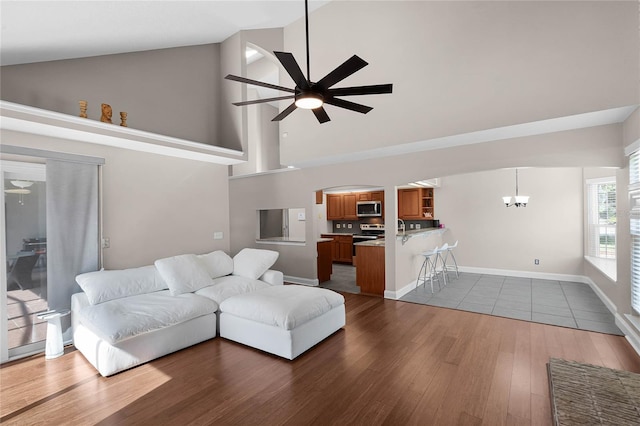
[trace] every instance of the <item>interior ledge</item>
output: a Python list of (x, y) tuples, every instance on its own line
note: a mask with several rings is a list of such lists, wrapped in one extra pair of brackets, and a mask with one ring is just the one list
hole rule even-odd
[(233, 165), (245, 162), (246, 158), (243, 152), (206, 144), (105, 123), (101, 122), (5, 101), (0, 101), (0, 129), (78, 141), (175, 157), (224, 165)]

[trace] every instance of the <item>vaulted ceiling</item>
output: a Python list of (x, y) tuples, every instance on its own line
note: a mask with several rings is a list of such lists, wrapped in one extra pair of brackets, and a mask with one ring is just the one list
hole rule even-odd
[[(10, 65), (175, 47), (213, 43), (218, 43), (241, 30), (283, 27), (304, 16), (304, 2), (300, 0), (271, 1), (267, 0), (230, 1), (6, 1), (0, 2), (0, 65)], [(313, 11), (330, 0), (311, 0), (308, 7)]]

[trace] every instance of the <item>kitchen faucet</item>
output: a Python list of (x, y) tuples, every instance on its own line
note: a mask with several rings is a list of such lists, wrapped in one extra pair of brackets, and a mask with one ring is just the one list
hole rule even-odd
[(399, 230), (400, 229), (401, 229), (403, 234), (404, 234), (406, 229), (405, 227), (405, 223), (402, 219), (398, 219), (398, 221), (400, 224)]

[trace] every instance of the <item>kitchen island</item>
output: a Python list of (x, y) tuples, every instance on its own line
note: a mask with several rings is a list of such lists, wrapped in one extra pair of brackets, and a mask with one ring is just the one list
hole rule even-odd
[[(424, 259), (422, 253), (442, 244), (442, 235), (449, 229), (445, 228), (425, 228), (405, 232), (399, 231), (395, 236), (395, 240), (378, 239), (355, 243), (356, 255), (358, 261), (356, 269), (356, 283), (361, 289), (361, 293), (379, 296), (384, 296), (386, 287), (385, 278), (385, 244), (395, 244), (396, 252), (396, 275), (400, 274), (398, 281), (405, 284), (400, 288), (415, 286), (415, 280)], [(392, 294), (390, 297), (395, 298)]]
[(383, 239), (377, 239), (354, 244), (358, 261), (356, 269), (356, 283), (360, 288), (361, 294), (366, 294), (380, 296), (384, 296), (385, 286), (385, 243)]

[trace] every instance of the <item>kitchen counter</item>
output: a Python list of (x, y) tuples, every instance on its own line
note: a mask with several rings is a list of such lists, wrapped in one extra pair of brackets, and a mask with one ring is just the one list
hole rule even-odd
[(334, 240), (330, 238), (318, 238), (317, 241), (318, 243), (323, 242), (331, 242)]
[(380, 246), (384, 247), (385, 245), (385, 240), (383, 239), (373, 239), (369, 240), (356, 243), (354, 243), (354, 246), (369, 246), (373, 247)]
[(396, 239), (401, 239), (403, 244), (411, 238), (420, 236), (421, 237), (427, 237), (431, 235), (436, 235), (444, 233), (448, 228), (425, 228), (423, 229), (416, 229), (403, 232), (405, 233), (400, 232), (396, 234)]

